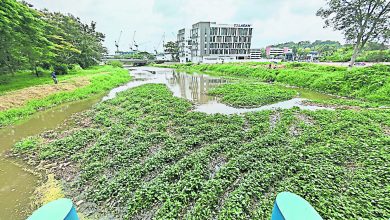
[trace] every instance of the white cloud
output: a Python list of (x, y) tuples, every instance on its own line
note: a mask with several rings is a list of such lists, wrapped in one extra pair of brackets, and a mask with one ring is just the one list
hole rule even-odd
[(271, 44), (289, 41), (313, 40), (320, 39), (342, 40), (342, 36), (330, 29), (322, 29), (323, 21), (315, 15), (316, 10), (324, 4), (324, 0), (277, 0), (273, 1), (265, 0), (110, 0), (75, 0), (59, 1), (37, 0), (27, 0), (37, 8), (47, 8), (52, 11), (69, 12), (79, 17), (85, 22), (96, 21), (98, 30), (106, 34), (105, 45), (113, 52), (115, 48), (114, 42), (118, 37), (121, 29), (123, 33), (120, 44), (120, 49), (127, 50), (132, 39), (134, 30), (136, 30), (136, 43), (145, 43), (139, 47), (152, 52), (165, 31), (167, 40), (173, 40), (179, 28), (188, 27), (192, 24), (199, 21), (215, 21), (219, 23), (234, 23), (241, 22), (254, 24), (254, 31), (253, 46), (261, 47)]
[(323, 29), (323, 20), (315, 15), (316, 10), (322, 6), (322, 1), (301, 0), (301, 1), (288, 2), (276, 10), (272, 12), (272, 16), (267, 19), (254, 21), (254, 37), (252, 42), (254, 46), (265, 46), (271, 44), (281, 43), (289, 41), (297, 41), (308, 40), (312, 41), (317, 40), (333, 40), (344, 41), (341, 34), (330, 29)]

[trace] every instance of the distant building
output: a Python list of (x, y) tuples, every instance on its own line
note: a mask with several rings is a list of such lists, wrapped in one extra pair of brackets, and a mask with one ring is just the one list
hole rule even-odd
[(312, 51), (308, 53), (306, 57), (306, 60), (312, 62), (318, 61), (320, 57), (319, 52), (317, 51)]
[(289, 47), (280, 48), (268, 46), (267, 48), (266, 46), (266, 57), (269, 58), (282, 58), (288, 53), (292, 53), (292, 49), (287, 48)]
[(192, 45), (191, 38), (191, 31), (192, 30), (183, 28), (178, 31), (177, 40), (179, 48), (179, 55), (180, 63), (184, 63), (192, 61), (191, 60), (191, 43)]
[(261, 49), (259, 48), (252, 48), (254, 49), (250, 49), (250, 59), (261, 59), (262, 57)]
[(115, 55), (119, 56), (120, 55), (133, 55), (137, 52), (133, 51), (115, 51)]
[(174, 60), (172, 59), (172, 55), (167, 53), (158, 53), (155, 58), (157, 62), (166, 62)]
[[(199, 22), (192, 25), (190, 32), (191, 43), (187, 45), (191, 52), (190, 57), (190, 61), (198, 63), (214, 63), (231, 62), (238, 60), (250, 59), (250, 52), (253, 27), (249, 24), (218, 24), (214, 22)], [(186, 30), (181, 29), (178, 33), (178, 40), (183, 47), (183, 40), (186, 46)], [(181, 60), (186, 60), (185, 48), (181, 54)]]

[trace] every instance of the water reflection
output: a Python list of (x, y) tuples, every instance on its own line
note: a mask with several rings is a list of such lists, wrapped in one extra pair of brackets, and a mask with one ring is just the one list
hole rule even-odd
[(290, 109), (294, 107), (299, 107), (300, 109), (307, 110), (312, 110), (329, 109), (329, 108), (317, 106), (304, 105), (302, 102), (307, 99), (299, 98), (293, 98), (293, 99), (285, 101), (283, 101), (273, 104), (263, 106), (256, 108), (237, 108), (215, 101), (210, 102), (206, 104), (197, 106), (194, 111), (202, 112), (210, 114), (214, 114), (218, 113), (223, 114), (240, 114), (244, 113), (260, 111), (265, 110), (288, 109)]
[(206, 104), (212, 101), (216, 100), (216, 97), (207, 95), (209, 90), (223, 84), (227, 83), (227, 80), (223, 79), (215, 78), (205, 75), (194, 74), (190, 75), (185, 73), (173, 72), (172, 77), (168, 77), (167, 85), (169, 89), (173, 92), (174, 96), (175, 96), (187, 99), (195, 103), (200, 105), (202, 104)]
[(226, 79), (216, 77), (212, 77), (204, 74), (189, 74), (182, 72), (177, 72), (171, 69), (148, 67), (139, 67), (130, 70), (134, 80), (123, 86), (113, 89), (103, 100), (111, 99), (115, 97), (117, 93), (143, 84), (154, 83), (165, 84), (172, 91), (174, 96), (187, 99), (196, 104), (195, 111), (203, 112), (211, 114), (219, 113), (224, 114), (237, 114), (256, 111), (279, 109), (289, 109), (294, 107), (298, 107), (302, 109), (310, 110), (331, 109), (323, 107), (302, 104), (304, 100), (309, 99), (313, 97), (321, 99), (325, 99), (330, 98), (330, 96), (308, 90), (296, 88), (285, 88), (288, 89), (297, 91), (300, 95), (299, 97), (293, 99), (255, 108), (237, 108), (229, 106), (219, 102), (217, 97), (207, 95), (209, 90), (223, 84), (229, 83)]
[(174, 96), (184, 98), (189, 100), (193, 102), (198, 105), (206, 104), (211, 101), (215, 101), (217, 97), (207, 95), (209, 90), (218, 86), (229, 82), (225, 79), (217, 78), (202, 74), (190, 74), (179, 72), (174, 71), (169, 69), (165, 69), (149, 67), (139, 67), (141, 68), (132, 69), (131, 74), (134, 80), (124, 85), (116, 88), (110, 91), (108, 95), (103, 98), (103, 101), (114, 98), (118, 92), (121, 92), (126, 90), (132, 88), (142, 85), (152, 83), (160, 84), (164, 84), (172, 91)]

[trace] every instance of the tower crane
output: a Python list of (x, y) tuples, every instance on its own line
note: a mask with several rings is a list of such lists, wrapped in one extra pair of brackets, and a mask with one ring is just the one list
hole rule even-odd
[(164, 47), (165, 41), (164, 43), (165, 39), (165, 32), (162, 37), (158, 43), (157, 46), (154, 47), (154, 50), (157, 56), (158, 52), (159, 51), (157, 51), (161, 44), (162, 42)]
[(117, 41), (115, 41), (116, 51), (117, 52), (119, 52), (119, 43), (121, 38), (122, 32), (121, 30)]
[(132, 42), (130, 46), (130, 50), (135, 51), (139, 50), (138, 49), (138, 45), (139, 46), (136, 42), (135, 39), (136, 31), (134, 31)]

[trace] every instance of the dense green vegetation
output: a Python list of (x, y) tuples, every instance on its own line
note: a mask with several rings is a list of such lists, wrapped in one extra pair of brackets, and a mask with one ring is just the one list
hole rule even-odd
[(346, 67), (320, 66), (321, 65), (302, 63), (288, 63), (276, 69), (269, 69), (267, 64), (263, 63), (249, 63), (243, 64), (238, 64), (189, 65), (172, 65), (171, 67), (187, 71), (207, 72), (208, 74), (227, 77), (242, 78), (268, 82), (279, 82), (284, 84), (306, 88), (331, 94), (374, 102), (386, 105), (390, 105), (390, 66), (386, 65), (375, 65), (371, 67), (346, 69)]
[(30, 7), (27, 3), (14, 0), (2, 0), (0, 3), (0, 74), (7, 74), (14, 73), (19, 70), (24, 70), (28, 69), (35, 72), (37, 76), (45, 69), (49, 69), (53, 67), (56, 69), (64, 69), (73, 64), (77, 64), (84, 68), (98, 64), (102, 54), (107, 50), (101, 45), (104, 39), (104, 35), (96, 31), (96, 23), (92, 22), (90, 25), (82, 23), (80, 19), (70, 14), (66, 15), (59, 13), (53, 13), (46, 11), (38, 11)]
[[(361, 62), (390, 62), (390, 50), (388, 49), (386, 50), (365, 50), (360, 53), (357, 58), (356, 61)], [(350, 60), (350, 58), (352, 55), (353, 51), (351, 47), (346, 47), (338, 50), (331, 54), (320, 59), (323, 61), (342, 62), (346, 62)]]
[(294, 42), (289, 42), (273, 45), (271, 46), (277, 47), (284, 48), (282, 47), (287, 47), (291, 48), (297, 59), (303, 58), (308, 55), (308, 53), (312, 51), (316, 51), (318, 52), (323, 56), (327, 56), (332, 54), (338, 49), (342, 47), (342, 45), (337, 41), (326, 40), (326, 41), (317, 40), (313, 42), (307, 41), (301, 41), (296, 43)]
[[(371, 110), (357, 111), (346, 110), (326, 111), (303, 111), (296, 109), (277, 111), (263, 111), (241, 115), (210, 115), (190, 111), (193, 105), (186, 100), (174, 97), (164, 85), (148, 84), (123, 92), (114, 99), (97, 104), (94, 109), (79, 116), (76, 127), (67, 131), (46, 133), (38, 137), (27, 139), (16, 145), (15, 152), (29, 158), (30, 163), (50, 167), (52, 163), (56, 164), (51, 171), (67, 182), (67, 196), (77, 201), (82, 199), (100, 205), (95, 211), (103, 215), (106, 209), (120, 218), (191, 219), (265, 219), (269, 218), (276, 193), (284, 191), (291, 191), (306, 198), (325, 219), (389, 219), (390, 204), (389, 178), (390, 114), (389, 110), (375, 111)], [(77, 210), (92, 210), (88, 203), (82, 203)], [(58, 168), (59, 162), (68, 164)]]
[[(273, 45), (272, 46), (281, 48), (285, 47), (289, 47), (295, 55), (295, 59), (304, 59), (310, 52), (315, 51), (319, 53), (321, 61), (344, 62), (349, 62), (353, 54), (353, 46), (349, 44), (341, 45), (340, 42), (327, 40), (325, 41), (317, 40), (313, 42), (307, 41), (293, 42), (289, 42)], [(356, 61), (361, 62), (390, 62), (390, 50), (384, 43), (368, 42), (362, 49), (358, 55)], [(265, 54), (265, 50), (263, 53)]]
[[(70, 78), (83, 77), (87, 77), (90, 82), (88, 85), (75, 89), (77, 90), (59, 92), (48, 96), (42, 99), (33, 99), (29, 101), (24, 106), (3, 111), (0, 111), (0, 127), (6, 125), (12, 124), (21, 119), (23, 119), (40, 110), (58, 105), (65, 102), (73, 101), (87, 98), (93, 95), (100, 94), (114, 87), (129, 81), (130, 80), (130, 76), (127, 70), (120, 68), (109, 66), (101, 66), (99, 67), (94, 67), (84, 70), (79, 70), (60, 79)], [(24, 80), (29, 77), (21, 73), (21, 76), (11, 77), (16, 81), (3, 88), (1, 92), (37, 85), (48, 83), (49, 78), (41, 78), (30, 81)], [(51, 80), (49, 84), (53, 84)]]
[(255, 107), (269, 104), (290, 99), (297, 95), (294, 91), (282, 89), (269, 85), (256, 83), (245, 83), (241, 82), (243, 83), (227, 84), (218, 87), (214, 89), (209, 92), (210, 95), (214, 95), (222, 97), (221, 101), (230, 105), (237, 107)]

